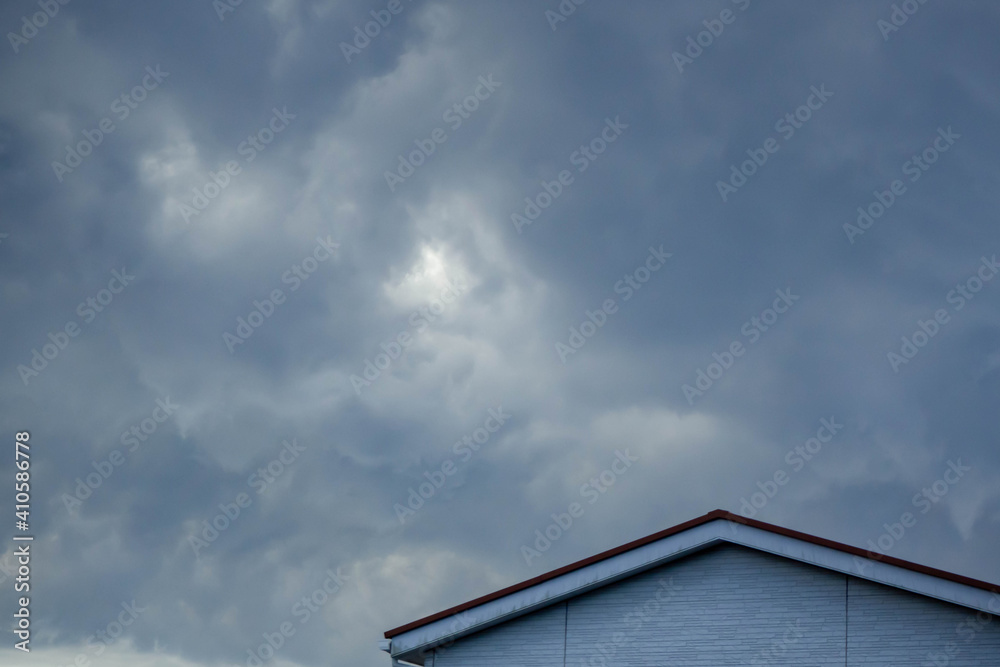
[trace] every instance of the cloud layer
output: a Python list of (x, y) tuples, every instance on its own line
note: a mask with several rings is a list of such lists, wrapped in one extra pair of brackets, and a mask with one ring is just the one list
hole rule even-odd
[[(43, 3), (9, 2), (0, 12), (10, 48), (0, 61), (0, 280), (3, 432), (31, 431), (34, 649), (55, 665), (84, 654), (97, 665), (243, 665), (286, 622), (294, 629), (272, 660), (284, 665), (386, 665), (375, 645), (383, 630), (721, 507), (863, 547), (907, 511), (918, 517), (891, 555), (999, 582), (1000, 473), (995, 406), (1000, 394), (1000, 284), (995, 284), (998, 132), (992, 4), (921, 5), (903, 21), (890, 4), (799, 5), (720, 0), (712, 5), (410, 1), (219, 0), (127, 8), (111, 2), (70, 3), (33, 25)], [(543, 554), (527, 563), (520, 550), (574, 501), (586, 510)], [(123, 603), (144, 610), (113, 639)], [(625, 474), (602, 475), (625, 450), (636, 460)], [(955, 462), (970, 468), (957, 483), (933, 486)], [(38, 664), (11, 649), (4, 664)], [(843, 425), (821, 444), (822, 420)], [(0, 596), (6, 610), (16, 605), (9, 581)]]

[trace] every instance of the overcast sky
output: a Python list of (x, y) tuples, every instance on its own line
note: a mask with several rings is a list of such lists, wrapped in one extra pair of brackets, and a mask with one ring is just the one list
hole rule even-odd
[[(713, 0), (705, 3), (476, 1), (186, 0), (162, 4), (15, 0), (0, 8), (6, 50), (0, 58), (0, 402), (4, 439), (31, 433), (32, 653), (15, 651), (11, 633), (0, 651), (4, 665), (65, 665), (82, 655), (94, 665), (179, 666), (252, 665), (266, 634), (293, 628), (269, 664), (386, 666), (376, 641), (390, 628), (719, 508), (988, 581), (1000, 581), (1000, 456), (996, 415), (1000, 389), (1000, 268), (997, 8), (991, 3), (814, 3)], [(13, 614), (13, 516), (8, 516), (0, 606)], [(14, 484), (13, 453), (0, 462), (0, 484)]]

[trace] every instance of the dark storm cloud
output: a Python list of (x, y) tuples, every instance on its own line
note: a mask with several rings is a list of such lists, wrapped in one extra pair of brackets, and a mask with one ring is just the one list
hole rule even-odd
[[(705, 5), (583, 3), (565, 21), (549, 22), (559, 3), (413, 2), (380, 2), (245, 1), (228, 13), (205, 1), (149, 7), (71, 2), (2, 60), (0, 118), (3, 417), (5, 432), (30, 429), (35, 443), (36, 649), (63, 665), (82, 652), (97, 664), (242, 664), (283, 621), (297, 628), (277, 655), (295, 664), (386, 664), (374, 645), (382, 630), (719, 507), (736, 510), (783, 470), (789, 481), (757, 509), (756, 517), (865, 547), (908, 510), (920, 519), (890, 553), (995, 582), (1000, 511), (994, 406), (1000, 393), (997, 285), (988, 281), (959, 307), (952, 294), (1000, 251), (994, 216), (997, 154), (994, 7), (925, 4), (885, 40), (877, 22), (890, 19), (892, 5), (723, 2)], [(587, 512), (529, 565), (519, 549), (581, 497)], [(99, 658), (86, 642), (132, 602), (144, 609), (111, 651)], [(957, 459), (971, 469), (924, 513), (913, 501)], [(941, 308), (950, 317), (904, 365), (888, 360)], [(68, 174), (53, 168), (106, 118), (115, 126)], [(844, 428), (799, 467), (785, 457), (814, 436), (823, 418)], [(906, 188), (860, 235), (844, 231), (898, 179)], [(124, 461), (71, 510), (66, 501), (117, 449)], [(0, 10), (0, 27), (17, 32), (39, 5), (20, 1)], [(281, 456), (286, 440), (304, 449), (260, 490), (253, 478)], [(592, 484), (625, 448), (639, 460), (611, 486)], [(925, 169), (912, 163), (948, 128), (959, 137)], [(475, 449), (468, 445), (492, 408), (511, 417)], [(434, 494), (401, 522), (394, 508), (427, 482)], [(386, 178), (430, 140), (435, 149), (391, 188)], [(678, 71), (676, 55), (712, 26), (717, 33)], [(519, 232), (512, 220), (542, 193), (552, 198)], [(767, 158), (736, 187), (731, 171), (764, 150)], [(179, 406), (166, 420), (150, 422), (158, 401), (168, 398)], [(671, 256), (644, 281), (650, 248)], [(798, 297), (786, 312), (773, 314), (777, 290)], [(343, 579), (336, 593), (319, 596), (330, 571)], [(571, 331), (598, 319), (578, 350)], [(382, 20), (367, 43), (354, 29)], [(449, 284), (463, 285), (451, 303), (439, 300)], [(170, 73), (154, 85), (147, 67)], [(562, 361), (555, 343), (574, 346)], [(684, 384), (704, 392), (689, 402)], [(122, 287), (112, 271), (135, 276)]]

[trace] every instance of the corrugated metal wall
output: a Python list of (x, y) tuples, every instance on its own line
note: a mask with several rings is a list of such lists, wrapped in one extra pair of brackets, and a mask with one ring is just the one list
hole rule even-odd
[(648, 572), (459, 640), (450, 647), (436, 651), (434, 667), (500, 666), (509, 667), (644, 667), (671, 665), (682, 667), (718, 667), (758, 665), (828, 667), (873, 665), (877, 666), (1000, 667), (1000, 618), (991, 618), (956, 606), (741, 547), (724, 546)]

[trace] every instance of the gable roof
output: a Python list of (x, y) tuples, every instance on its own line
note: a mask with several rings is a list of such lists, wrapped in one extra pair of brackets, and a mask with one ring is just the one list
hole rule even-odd
[(385, 637), (392, 640), (389, 650), (393, 657), (408, 660), (421, 650), (511, 619), (724, 542), (745, 546), (971, 608), (994, 613), (1000, 612), (1000, 586), (889, 556), (884, 556), (844, 544), (748, 518), (722, 510), (716, 510), (702, 516), (486, 595), (387, 631)]

